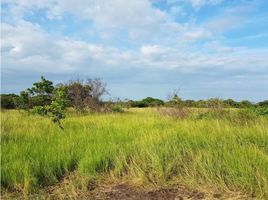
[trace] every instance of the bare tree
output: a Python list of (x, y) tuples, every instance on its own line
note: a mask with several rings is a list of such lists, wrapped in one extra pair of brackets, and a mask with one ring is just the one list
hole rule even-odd
[(170, 101), (171, 101), (175, 98), (179, 98), (180, 90), (180, 88), (176, 88), (178, 89), (174, 89), (171, 93), (169, 93), (167, 98), (169, 102)]
[(168, 104), (171, 106), (181, 107), (183, 106), (183, 102), (181, 98), (179, 97), (180, 89), (181, 88), (176, 88), (178, 89), (174, 89), (173, 92), (168, 95)]
[(101, 98), (103, 96), (107, 94), (109, 94), (107, 89), (106, 88), (106, 83), (105, 83), (99, 78), (95, 78), (97, 79), (87, 79), (87, 81), (86, 85), (90, 87), (90, 89), (85, 102), (85, 106), (90, 109), (96, 111), (100, 111), (100, 110), (103, 106), (103, 104)]
[(98, 78), (94, 79), (87, 79), (86, 83), (85, 81), (79, 79), (74, 81), (71, 81), (67, 84), (68, 88), (68, 96), (71, 102), (75, 109), (82, 111), (86, 109), (87, 108), (95, 111), (99, 111), (103, 104), (102, 105), (101, 97), (106, 94), (108, 94), (108, 92), (106, 88), (106, 85), (101, 79)]

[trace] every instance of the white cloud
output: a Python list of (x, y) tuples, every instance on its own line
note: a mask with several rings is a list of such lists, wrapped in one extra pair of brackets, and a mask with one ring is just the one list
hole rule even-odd
[[(93, 20), (102, 33), (110, 33), (110, 29), (115, 29), (126, 28), (129, 32), (130, 38), (137, 38), (146, 36), (146, 46), (143, 42), (137, 43), (135, 49), (115, 47), (108, 45), (100, 44), (94, 44), (76, 39), (57, 37), (47, 33), (38, 25), (19, 19), (13, 25), (6, 23), (2, 23), (2, 34), (3, 38), (1, 48), (3, 58), (3, 66), (4, 70), (13, 71), (23, 70), (44, 72), (49, 70), (53, 73), (71, 73), (75, 72), (80, 73), (92, 68), (97, 69), (146, 67), (150, 68), (177, 69), (187, 71), (192, 71), (196, 69), (211, 68), (230, 69), (259, 70), (267, 68), (268, 59), (266, 49), (257, 50), (244, 48), (236, 48), (227, 46), (220, 43), (211, 43), (206, 46), (197, 47), (194, 42), (200, 40), (208, 40), (213, 39), (216, 30), (225, 29), (231, 26), (234, 21), (234, 18), (217, 18), (213, 19), (202, 27), (191, 24), (182, 25), (171, 20), (167, 14), (151, 6), (149, 2), (145, 0), (130, 1), (120, 0), (107, 1), (107, 0), (92, 1), (79, 0), (75, 2), (70, 0), (61, 1), (45, 0), (40, 0), (36, 1), (30, 0), (23, 0), (19, 1), (9, 1), (17, 8), (21, 8), (27, 10), (36, 8), (47, 8), (50, 17), (54, 16), (59, 17), (65, 12), (69, 12), (80, 18)], [(199, 6), (209, 3), (214, 4), (221, 1), (196, 1), (192, 0), (192, 3)], [(158, 42), (151, 39), (155, 37), (161, 42)], [(233, 13), (230, 9), (227, 13)]]
[(196, 29), (198, 30), (187, 31), (182, 35), (182, 39), (189, 41), (193, 41), (198, 40), (208, 39), (212, 37), (212, 33), (207, 30), (203, 29)]
[(115, 47), (93, 44), (87, 42), (65, 38), (55, 38), (51, 35), (46, 34), (39, 26), (26, 21), (21, 21), (16, 25), (2, 24), (2, 37), (1, 49), (3, 58), (3, 71), (17, 73), (21, 71), (32, 73), (33, 72), (49, 72), (57, 74), (64, 74), (73, 73), (84, 74), (91, 70), (104, 70), (109, 71), (109, 69), (118, 70), (125, 68), (137, 68), (141, 67), (151, 69), (161, 69), (170, 70), (175, 69), (185, 71), (193, 71), (197, 69), (208, 69), (206, 68), (232, 70), (241, 69), (248, 71), (259, 71), (268, 69), (268, 49), (262, 49), (257, 50), (245, 48), (232, 48), (216, 42), (206, 46), (208, 49), (199, 49), (195, 50), (181, 46), (163, 46), (154, 44), (150, 45), (141, 45), (139, 49), (135, 50), (125, 49), (123, 50)]
[(101, 34), (108, 38), (107, 34), (116, 30), (127, 30), (131, 39), (138, 39), (141, 37), (149, 38), (157, 34), (156, 33), (164, 28), (169, 22), (169, 18), (166, 13), (152, 6), (149, 0), (137, 0), (133, 1), (119, 0), (79, 0), (75, 1), (71, 0), (58, 1), (52, 0), (28, 0), (30, 1), (24, 0), (21, 1), (17, 0), (11, 0), (9, 1), (5, 0), (3, 1), (12, 4), (11, 11), (13, 16), (18, 15), (17, 19), (21, 18), (23, 15), (33, 9), (40, 9), (42, 8), (47, 9), (47, 15), (48, 19), (59, 18), (65, 13), (69, 13), (83, 20), (89, 20), (93, 22), (96, 28)]
[(142, 54), (147, 55), (158, 55), (166, 52), (166, 49), (159, 47), (161, 46), (155, 45), (143, 45), (140, 49)]

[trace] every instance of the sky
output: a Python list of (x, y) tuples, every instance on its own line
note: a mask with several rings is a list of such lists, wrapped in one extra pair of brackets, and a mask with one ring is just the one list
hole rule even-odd
[(180, 88), (180, 95), (183, 99), (232, 98), (236, 100), (247, 99), (254, 102), (268, 99), (268, 0), (1, 0), (1, 93), (16, 93), (29, 87), (43, 76), (55, 83), (66, 82), (71, 79), (100, 78), (106, 83), (110, 94), (110, 98), (120, 98), (139, 99), (149, 96), (164, 99), (175, 89)]

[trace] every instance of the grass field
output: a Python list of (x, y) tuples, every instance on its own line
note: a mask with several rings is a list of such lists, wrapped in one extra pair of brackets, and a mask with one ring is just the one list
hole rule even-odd
[(175, 119), (171, 117), (161, 115), (154, 109), (131, 109), (124, 113), (79, 115), (70, 114), (63, 123), (65, 128), (63, 132), (48, 119), (18, 111), (2, 111), (1, 116), (1, 142), (2, 146), (1, 155), (1, 186), (8, 191), (19, 191), (25, 193), (30, 193), (38, 190), (43, 187), (56, 184), (67, 172), (76, 172), (92, 180), (97, 179), (99, 175), (112, 175), (116, 177), (128, 177), (141, 180), (145, 183), (149, 182), (158, 185), (167, 185), (171, 183), (183, 184), (192, 188), (199, 187), (212, 188), (223, 191), (239, 191), (253, 197), (260, 199), (268, 198), (268, 120), (261, 117), (236, 121), (236, 117), (187, 117), (183, 119)]

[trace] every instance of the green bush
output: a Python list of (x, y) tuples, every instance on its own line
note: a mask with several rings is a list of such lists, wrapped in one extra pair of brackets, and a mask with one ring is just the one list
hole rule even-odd
[(164, 101), (160, 99), (150, 97), (146, 97), (148, 98), (145, 98), (140, 101), (129, 101), (130, 106), (133, 107), (141, 107), (139, 108), (146, 107), (153, 107), (160, 106), (164, 105)]
[(268, 107), (256, 107), (251, 109), (252, 111), (253, 112), (258, 115), (261, 116), (263, 116), (268, 117)]
[(259, 106), (268, 108), (268, 100), (264, 100), (266, 101), (259, 102), (257, 105)]
[(111, 108), (112, 113), (113, 112), (122, 113), (124, 112), (124, 109), (119, 105), (112, 105)]
[(14, 101), (15, 98), (19, 96), (18, 95), (12, 94), (1, 94), (1, 108), (4, 109), (14, 109), (16, 107)]

